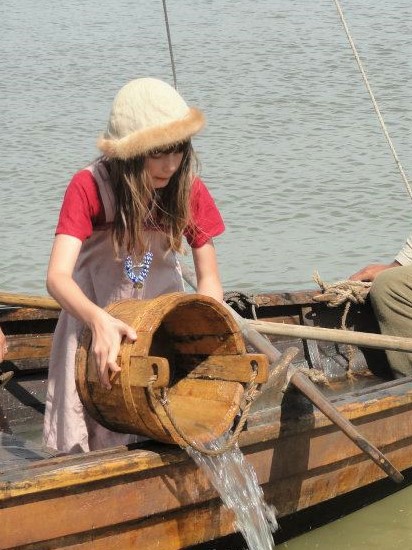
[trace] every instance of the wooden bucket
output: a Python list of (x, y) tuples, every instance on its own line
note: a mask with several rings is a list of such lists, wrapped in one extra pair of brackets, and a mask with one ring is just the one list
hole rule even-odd
[[(125, 300), (111, 304), (105, 309), (113, 316), (120, 319), (135, 329), (137, 333), (137, 341), (122, 343), (117, 361), (122, 371), (112, 380), (112, 389), (108, 390), (101, 386), (91, 349), (91, 333), (89, 329), (85, 330), (76, 357), (76, 384), (82, 402), (93, 418), (112, 431), (144, 435), (163, 442), (187, 445), (179, 434), (184, 434), (186, 439), (204, 444), (221, 436), (230, 429), (238, 412), (245, 387), (255, 375), (255, 383), (264, 383), (268, 376), (268, 362), (265, 354), (247, 354), (242, 335), (230, 312), (220, 303), (211, 298), (195, 294), (175, 293), (161, 296), (152, 300)], [(167, 412), (160, 401), (163, 397), (167, 402)]]

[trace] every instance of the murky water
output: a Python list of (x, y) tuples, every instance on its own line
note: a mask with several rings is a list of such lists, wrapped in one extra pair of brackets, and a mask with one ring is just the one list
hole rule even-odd
[(367, 549), (404, 550), (412, 548), (412, 509), (410, 504), (412, 497), (412, 486), (393, 495), (387, 497), (356, 512), (306, 534), (286, 542), (277, 546), (277, 548), (292, 550), (314, 549), (321, 550), (354, 550)]
[[(412, 206), (375, 116), (332, 0), (167, 0), (180, 90), (188, 102), (204, 109), (209, 125), (194, 141), (202, 162), (202, 174), (225, 218), (228, 231), (216, 240), (224, 285), (227, 290), (290, 290), (313, 286), (312, 273), (316, 269), (325, 281), (342, 279), (369, 261), (390, 261), (411, 230)], [(47, 261), (62, 195), (73, 173), (96, 156), (95, 141), (105, 126), (112, 99), (119, 87), (132, 78), (150, 75), (172, 81), (161, 0), (67, 0), (63, 3), (56, 0), (1, 0), (0, 11), (2, 25), (0, 75), (1, 170), (0, 219), (1, 241), (0, 286), (3, 290), (43, 293)], [(408, 0), (342, 0), (342, 5), (370, 81), (405, 170), (411, 175), (412, 127), (412, 3)], [(402, 500), (409, 490), (397, 494), (388, 510), (377, 505), (362, 511), (362, 522), (354, 516), (287, 544), (311, 548), (331, 539), (336, 550), (350, 538), (353, 548), (394, 548), (400, 530), (408, 537), (412, 529), (408, 511), (389, 515), (390, 510), (410, 509)], [(336, 533), (345, 524), (345, 539)]]

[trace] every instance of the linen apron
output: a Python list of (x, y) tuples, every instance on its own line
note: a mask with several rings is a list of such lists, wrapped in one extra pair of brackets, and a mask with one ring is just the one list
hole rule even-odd
[[(115, 260), (110, 225), (114, 217), (114, 199), (109, 182), (109, 176), (102, 161), (97, 161), (87, 168), (93, 175), (98, 185), (106, 216), (106, 225), (95, 230), (91, 236), (83, 242), (74, 271), (73, 277), (88, 298), (102, 308), (115, 301), (127, 298), (150, 299), (166, 293), (184, 291), (184, 285), (180, 267), (175, 253), (167, 249), (166, 236), (160, 231), (146, 231), (153, 257), (151, 267), (142, 289), (137, 290), (124, 274), (123, 260)], [(66, 312), (62, 310), (54, 333), (49, 368), (43, 439), (45, 445), (65, 453), (85, 452), (112, 446), (123, 445), (145, 439), (138, 436), (113, 432), (102, 426), (89, 416), (82, 404), (78, 395), (75, 382), (75, 354), (84, 324)]]

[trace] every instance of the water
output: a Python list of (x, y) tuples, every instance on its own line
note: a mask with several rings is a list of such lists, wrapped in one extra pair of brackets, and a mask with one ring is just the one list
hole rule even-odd
[[(228, 230), (216, 240), (224, 285), (227, 290), (288, 290), (314, 286), (311, 275), (316, 268), (325, 281), (342, 279), (369, 261), (391, 261), (411, 229), (411, 205), (372, 108), (332, 0), (258, 0), (169, 0), (168, 6), (179, 88), (189, 103), (203, 108), (209, 125), (194, 141), (202, 162), (202, 176), (211, 189), (224, 216)], [(113, 96), (122, 84), (134, 77), (151, 75), (173, 82), (161, 0), (143, 1), (119, 0), (114, 11), (112, 0), (47, 0), (43, 2), (3, 0), (0, 5), (2, 61), (0, 65), (1, 169), (0, 219), (2, 240), (1, 287), (5, 290), (43, 293), (46, 266), (62, 195), (72, 174), (96, 156), (95, 142), (105, 126)], [(405, 169), (410, 171), (412, 110), (412, 43), (410, 39), (412, 8), (410, 0), (345, 0), (342, 5), (372, 86)]]
[[(245, 459), (237, 445), (231, 449), (217, 456), (207, 455), (188, 447), (187, 452), (206, 473), (211, 482), (220, 495), (225, 506), (234, 512), (236, 520), (236, 530), (242, 534), (250, 550), (271, 550), (274, 546), (272, 534), (278, 527), (275, 510), (264, 502), (263, 490), (259, 487), (256, 474), (253, 468)], [(209, 446), (212, 450), (217, 449), (224, 443), (223, 439)]]
[(302, 550), (307, 549), (328, 550), (332, 547), (336, 550), (357, 550), (366, 549), (405, 550), (412, 547), (412, 512), (410, 504), (412, 496), (412, 486), (377, 502), (369, 505), (365, 508), (318, 529), (277, 546), (279, 548), (290, 550)]
[[(372, 261), (391, 261), (411, 229), (411, 204), (383, 136), (355, 62), (332, 0), (167, 0), (180, 90), (189, 103), (204, 109), (209, 125), (194, 141), (202, 163), (202, 174), (225, 218), (227, 230), (216, 242), (224, 285), (227, 290), (294, 290), (314, 286), (311, 275), (316, 268), (324, 281), (340, 280)], [(151, 75), (173, 82), (161, 1), (58, 0), (1, 0), (0, 11), (2, 25), (0, 75), (1, 170), (0, 219), (1, 241), (0, 286), (3, 290), (44, 293), (44, 276), (60, 203), (67, 184), (73, 173), (96, 156), (95, 141), (105, 126), (112, 99), (119, 87), (132, 78)], [(412, 128), (412, 3), (408, 0), (342, 0), (342, 7), (399, 156), (407, 173), (411, 174)], [(400, 527), (406, 533), (412, 532), (407, 515), (398, 514), (396, 524), (388, 520), (388, 511), (378, 507), (364, 510), (367, 517), (362, 526), (354, 521), (345, 531), (359, 547), (392, 548)], [(379, 542), (364, 526), (385, 524)], [(313, 536), (295, 543), (316, 548)], [(335, 548), (345, 542), (337, 537), (332, 541)]]

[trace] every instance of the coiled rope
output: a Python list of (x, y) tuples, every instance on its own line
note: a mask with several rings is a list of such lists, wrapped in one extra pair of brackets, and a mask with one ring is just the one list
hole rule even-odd
[(316, 270), (313, 275), (313, 279), (319, 286), (324, 293), (313, 298), (316, 302), (326, 302), (328, 307), (338, 307), (345, 303), (341, 324), (342, 329), (347, 330), (346, 322), (351, 304), (364, 304), (372, 283), (360, 281), (344, 280), (333, 283), (327, 283), (321, 280), (319, 273)]
[[(328, 307), (338, 307), (344, 304), (344, 309), (341, 321), (341, 330), (349, 330), (347, 326), (347, 319), (351, 304), (364, 304), (372, 283), (360, 281), (344, 280), (329, 284), (321, 280), (319, 273), (316, 270), (313, 275), (314, 281), (318, 284), (322, 291), (321, 295), (314, 296), (314, 301), (319, 302), (326, 302)], [(347, 344), (348, 354), (348, 375), (353, 369), (356, 351), (355, 347)]]

